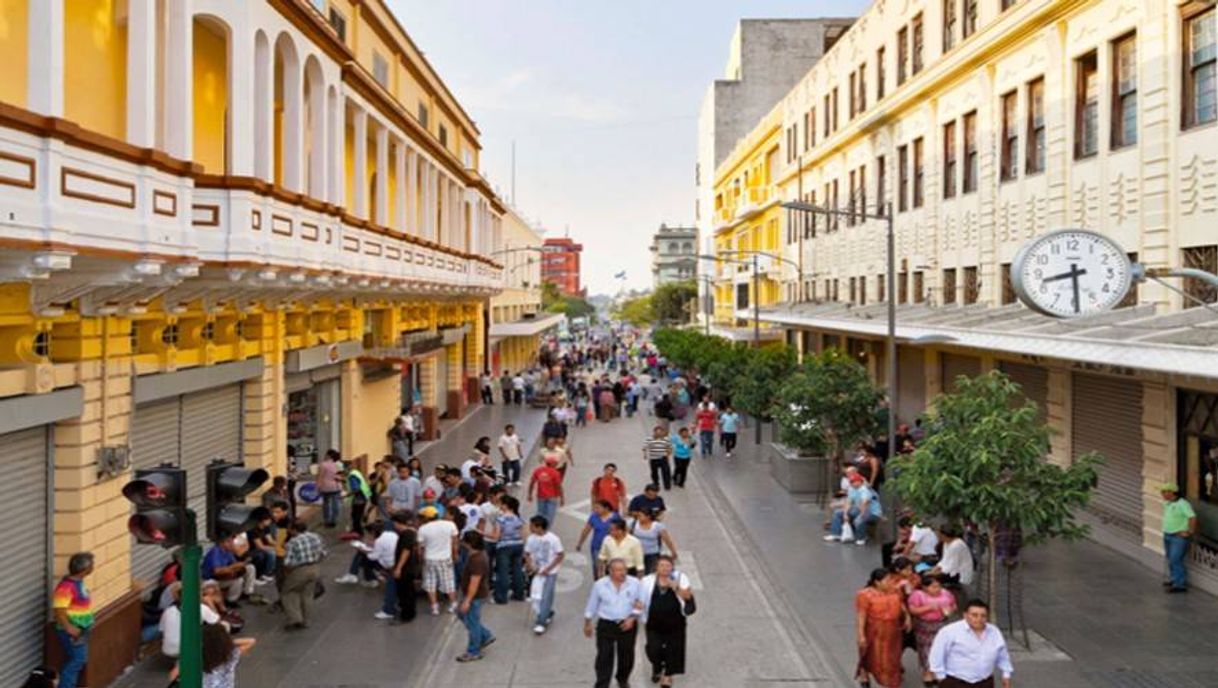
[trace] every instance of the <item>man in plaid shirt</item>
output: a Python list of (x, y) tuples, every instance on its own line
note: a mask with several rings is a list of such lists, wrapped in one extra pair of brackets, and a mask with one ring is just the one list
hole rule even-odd
[(286, 572), (281, 594), (281, 599), (288, 621), (285, 627), (288, 631), (306, 628), (313, 604), (315, 587), (320, 575), (320, 561), (327, 555), (323, 542), (317, 534), (309, 532), (307, 524), (302, 520), (296, 520), (291, 524), (283, 562)]

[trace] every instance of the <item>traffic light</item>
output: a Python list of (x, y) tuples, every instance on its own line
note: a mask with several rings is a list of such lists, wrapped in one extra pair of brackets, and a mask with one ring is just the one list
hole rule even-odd
[(263, 469), (247, 469), (241, 464), (217, 461), (207, 466), (207, 537), (215, 542), (226, 536), (245, 531), (254, 524), (253, 513), (256, 507), (245, 505), (245, 498), (269, 478), (269, 474)]
[(186, 471), (166, 464), (160, 468), (136, 470), (134, 478), (123, 487), (122, 494), (136, 506), (136, 513), (129, 518), (128, 529), (139, 543), (159, 545), (163, 547), (175, 547), (186, 543), (187, 531), (186, 492)]

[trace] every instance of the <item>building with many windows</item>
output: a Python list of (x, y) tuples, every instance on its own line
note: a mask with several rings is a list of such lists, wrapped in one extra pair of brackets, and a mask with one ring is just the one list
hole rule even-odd
[(496, 261), (503, 265), (503, 290), (491, 299), (489, 312), (490, 370), (497, 376), (506, 371), (513, 372), (527, 368), (536, 362), (543, 334), (555, 327), (565, 318), (560, 314), (542, 312), (542, 232), (528, 223), (514, 209), (509, 208), (503, 219), (502, 227), (503, 235), (502, 245), (495, 255)]
[(0, 499), (15, 524), (0, 535), (1, 684), (16, 685), (43, 657), (43, 628), (48, 618), (46, 589), (75, 551), (93, 551), (97, 566), (89, 581), (99, 625), (85, 683), (104, 686), (136, 656), (140, 587), (157, 574), (168, 552), (133, 544), (125, 526), (130, 507), (119, 492), (131, 470), (170, 462), (188, 470), (190, 501), (203, 518), (204, 466), (220, 457), (278, 474), (306, 473), (318, 455), (334, 448), (357, 465), (388, 452), (385, 430), (402, 407), (421, 406), (429, 433), (439, 416), (458, 417), (477, 394), (469, 382), (485, 364), (483, 304), (501, 287), (501, 265), (491, 258), (501, 238), (502, 205), (478, 171), (479, 130), (381, 0), (230, 2), (209, 0), (13, 0), (0, 4), (0, 63), (0, 243), (0, 436), (7, 468)]
[(652, 255), (652, 279), (654, 288), (670, 282), (696, 279), (698, 232), (696, 227), (681, 227), (662, 224), (657, 231), (649, 248)]
[(1103, 232), (1148, 268), (1218, 270), (1218, 101), (1215, 97), (1215, 10), (1213, 2), (926, 0), (898, 3), (878, 0), (783, 99), (778, 119), (764, 118), (753, 129), (757, 139), (780, 127), (781, 150), (772, 171), (782, 199), (895, 216), (895, 290), (887, 287), (884, 221), (784, 212), (780, 231), (789, 263), (780, 267), (784, 303), (762, 317), (787, 329), (788, 342), (805, 352), (840, 346), (859, 358), (884, 382), (885, 302), (895, 298), (898, 312), (898, 397), (893, 402), (900, 421), (911, 422), (959, 377), (999, 368), (1016, 380), (1054, 430), (1051, 460), (1062, 462), (1094, 449), (1107, 457), (1086, 516), (1095, 538), (1159, 568), (1161, 482), (1178, 482), (1199, 513), (1200, 531), (1191, 554), (1198, 584), (1218, 590), (1218, 493), (1214, 488), (1218, 441), (1218, 317), (1200, 303), (1218, 301), (1214, 289), (1195, 279), (1137, 284), (1119, 309), (1078, 320), (1057, 320), (1018, 305), (1009, 273), (1016, 253), (1031, 238), (1062, 227)]
[(584, 292), (581, 286), (581, 254), (584, 247), (568, 237), (551, 237), (544, 240), (542, 248), (542, 279), (557, 285), (562, 294), (569, 296), (583, 296)]

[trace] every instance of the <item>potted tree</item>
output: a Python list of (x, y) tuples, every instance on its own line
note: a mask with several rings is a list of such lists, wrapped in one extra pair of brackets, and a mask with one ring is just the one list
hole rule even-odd
[(774, 404), (774, 415), (779, 424), (779, 441), (771, 445), (771, 472), (789, 492), (808, 492), (826, 495), (832, 492), (838, 467), (846, 449), (861, 440), (872, 436), (877, 430), (877, 409), (882, 399), (882, 393), (869, 377), (865, 368), (839, 349), (833, 348), (809, 358), (782, 384)]

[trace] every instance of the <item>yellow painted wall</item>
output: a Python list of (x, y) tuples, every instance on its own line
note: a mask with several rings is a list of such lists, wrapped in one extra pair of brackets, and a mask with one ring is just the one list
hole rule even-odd
[(355, 196), (355, 151), (354, 126), (348, 121), (345, 130), (344, 141), (344, 178), (346, 205), (349, 210), (354, 208)]
[[(387, 225), (394, 226), (396, 215), (398, 193), (397, 192), (398, 187), (397, 168), (395, 161), (395, 155), (392, 145), (390, 149), (388, 169), (389, 176), (388, 191), (388, 202)], [(395, 229), (404, 229), (399, 227), (395, 227)]]
[[(65, 117), (88, 129), (117, 138), (125, 138), (126, 76), (126, 27), (116, 24), (116, 17), (126, 15), (126, 0), (73, 0), (64, 3), (65, 21), (64, 48), (65, 74)], [(3, 80), (9, 78), (10, 67), (5, 63)]]
[(365, 167), (363, 178), (363, 182), (368, 190), (367, 194), (368, 200), (366, 219), (376, 218), (377, 214), (376, 209), (383, 199), (378, 198), (376, 179), (376, 171), (377, 149), (376, 137), (369, 132), (366, 146)]
[(26, 107), (28, 88), (28, 0), (0, 0), (0, 65), (3, 65), (4, 75), (0, 80), (0, 101), (22, 107)]
[(364, 382), (358, 364), (352, 361), (353, 374), (344, 376), (342, 407), (345, 422), (341, 434), (344, 447), (343, 452), (346, 457), (353, 458), (366, 453), (372, 461), (377, 461), (390, 451), (386, 431), (394, 418), (401, 410), (401, 377), (392, 376), (372, 382)]
[(193, 140), (194, 160), (203, 165), (206, 172), (216, 174), (227, 172), (226, 155), (227, 89), (227, 49), (224, 36), (202, 21), (196, 19), (193, 24), (194, 136)]
[(284, 150), (283, 141), (284, 106), (283, 91), (284, 82), (283, 67), (281, 60), (276, 57), (274, 61), (273, 72), (274, 93), (273, 100), (273, 141), (274, 183), (281, 186), (283, 182), (283, 154)]

